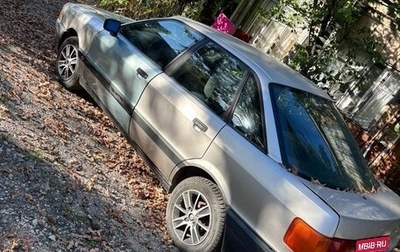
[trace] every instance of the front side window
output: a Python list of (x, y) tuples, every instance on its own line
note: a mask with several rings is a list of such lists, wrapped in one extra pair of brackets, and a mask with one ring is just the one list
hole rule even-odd
[(162, 68), (163, 68), (178, 55), (203, 38), (203, 36), (197, 32), (191, 29), (179, 21), (169, 20), (154, 20), (148, 21), (130, 24), (121, 28), (121, 34), (125, 37), (141, 51)]
[(198, 50), (171, 75), (172, 77), (190, 92), (198, 99), (204, 103), (215, 112), (220, 115), (228, 109), (232, 103), (245, 73), (246, 69), (240, 61), (212, 42), (209, 42)]
[(241, 93), (237, 104), (233, 112), (233, 115), (231, 121), (231, 125), (243, 135), (251, 142), (261, 149), (265, 148), (264, 130), (263, 132), (262, 114), (259, 90), (255, 79), (252, 75), (246, 82)]
[(366, 192), (373, 191), (378, 185), (376, 181), (373, 177), (359, 149), (357, 144), (337, 110), (330, 101), (306, 92), (275, 84), (271, 86), (272, 100), (274, 108), (278, 134), (284, 163), (294, 174), (334, 189), (362, 192)]

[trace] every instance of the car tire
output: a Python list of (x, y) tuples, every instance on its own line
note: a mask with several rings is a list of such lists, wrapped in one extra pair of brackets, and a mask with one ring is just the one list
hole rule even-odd
[(219, 249), (221, 244), (222, 236), (224, 230), (226, 215), (226, 206), (222, 194), (217, 185), (208, 179), (201, 177), (190, 177), (178, 184), (171, 194), (168, 202), (166, 219), (168, 231), (178, 249), (191, 252), (215, 251)]
[(73, 36), (66, 39), (61, 45), (58, 52), (56, 65), (57, 65), (56, 71), (59, 79), (62, 85), (66, 88), (70, 90), (76, 90), (81, 88), (78, 81), (79, 73), (79, 56), (78, 54), (79, 50), (78, 37)]

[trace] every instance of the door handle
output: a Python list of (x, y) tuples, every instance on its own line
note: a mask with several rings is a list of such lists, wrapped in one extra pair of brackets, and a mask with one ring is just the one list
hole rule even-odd
[(143, 78), (145, 79), (149, 76), (148, 75), (143, 69), (139, 68), (136, 70), (139, 75)]
[(206, 125), (197, 118), (194, 118), (192, 122), (193, 122), (193, 127), (195, 131), (199, 133), (202, 132), (206, 132), (208, 129), (207, 125)]

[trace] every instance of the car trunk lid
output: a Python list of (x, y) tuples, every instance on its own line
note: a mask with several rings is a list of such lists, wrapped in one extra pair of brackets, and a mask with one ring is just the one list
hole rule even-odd
[(357, 241), (357, 246), (355, 251), (380, 251), (375, 248), (372, 250), (368, 250), (369, 248), (388, 241), (388, 237), (390, 237), (390, 249), (394, 248), (400, 239), (400, 198), (392, 191), (383, 185), (375, 192), (362, 194), (336, 190), (325, 187), (307, 181), (303, 182), (315, 193), (329, 205), (338, 214), (340, 219), (334, 236), (338, 238)]

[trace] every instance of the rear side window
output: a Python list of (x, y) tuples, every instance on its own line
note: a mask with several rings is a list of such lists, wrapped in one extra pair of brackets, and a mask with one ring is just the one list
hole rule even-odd
[(220, 115), (230, 107), (232, 103), (247, 69), (239, 60), (214, 43), (209, 42), (192, 54), (171, 76), (197, 98), (204, 103), (217, 114)]
[(179, 21), (169, 20), (151, 20), (127, 25), (122, 27), (121, 34), (125, 37), (141, 51), (162, 68), (163, 68), (178, 55), (203, 38), (203, 36), (197, 32), (191, 29)]
[(237, 104), (233, 112), (233, 115), (230, 124), (252, 143), (261, 149), (265, 149), (265, 140), (263, 128), (260, 97), (260, 94), (257, 83), (254, 77), (252, 75), (246, 82), (239, 97)]
[(285, 166), (295, 174), (319, 184), (327, 186), (334, 189), (363, 192), (373, 191), (379, 185), (373, 177), (360, 151), (356, 142), (348, 129), (339, 113), (330, 101), (306, 92), (279, 85), (271, 85), (272, 98), (282, 154)]

